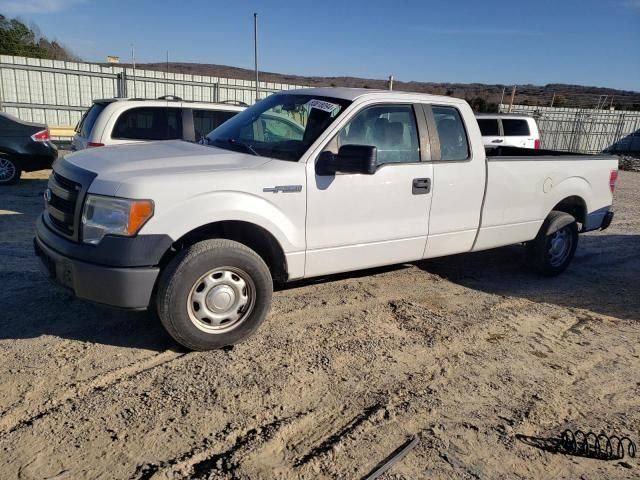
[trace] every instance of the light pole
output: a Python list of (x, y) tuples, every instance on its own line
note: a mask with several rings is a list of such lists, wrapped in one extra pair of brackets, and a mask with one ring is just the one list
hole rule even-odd
[(132, 68), (133, 66), (133, 79), (134, 93), (133, 98), (137, 98), (136, 81), (136, 70), (135, 55), (135, 51), (134, 46), (135, 45), (131, 44)]
[(255, 101), (258, 102), (259, 100), (259, 86), (258, 63), (258, 17), (257, 13), (254, 13), (254, 54), (255, 76)]

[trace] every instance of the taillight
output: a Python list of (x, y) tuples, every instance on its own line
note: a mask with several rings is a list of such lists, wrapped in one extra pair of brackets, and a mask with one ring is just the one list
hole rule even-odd
[(535, 139), (534, 142), (534, 149), (538, 150), (539, 148), (540, 150), (540, 139)]
[(35, 134), (31, 135), (31, 139), (34, 141), (39, 142), (50, 141), (50, 137), (49, 130), (47, 129), (36, 132)]
[(618, 177), (618, 170), (612, 170), (610, 173), (610, 177), (609, 182), (611, 193), (614, 193), (615, 187)]
[(102, 143), (92, 142), (88, 142), (87, 146), (88, 148), (101, 147), (105, 145)]

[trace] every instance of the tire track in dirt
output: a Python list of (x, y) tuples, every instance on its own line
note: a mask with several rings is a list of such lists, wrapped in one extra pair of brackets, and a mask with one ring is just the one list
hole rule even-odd
[(384, 412), (384, 406), (381, 404), (374, 404), (363, 411), (354, 417), (348, 422), (303, 456), (293, 465), (296, 467), (301, 467), (318, 458), (323, 456), (341, 442), (343, 438), (351, 435), (375, 417), (381, 412)]
[(106, 389), (148, 371), (184, 357), (188, 353), (181, 353), (170, 351), (166, 351), (123, 367), (115, 369), (99, 375), (88, 381), (65, 390), (52, 399), (47, 400), (47, 406), (33, 413), (24, 412), (18, 407), (7, 410), (0, 419), (0, 434), (9, 434), (26, 427), (30, 426), (36, 421), (59, 410), (64, 404), (81, 400), (89, 394)]
[(164, 480), (180, 478), (191, 479), (208, 478), (209, 474), (217, 472), (236, 479), (234, 472), (239, 463), (237, 458), (250, 452), (258, 446), (271, 440), (286, 426), (309, 413), (305, 412), (277, 419), (261, 426), (251, 428), (240, 433), (235, 432), (236, 437), (234, 442), (226, 449), (220, 452), (219, 443), (233, 436), (234, 432), (230, 431), (230, 426), (210, 437), (206, 438), (192, 449), (169, 460), (154, 464), (139, 465), (130, 480)]

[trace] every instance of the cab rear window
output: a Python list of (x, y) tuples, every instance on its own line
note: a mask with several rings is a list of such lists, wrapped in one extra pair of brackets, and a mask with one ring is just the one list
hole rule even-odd
[(503, 130), (505, 136), (529, 136), (530, 132), (528, 124), (526, 120), (510, 119), (502, 119)]

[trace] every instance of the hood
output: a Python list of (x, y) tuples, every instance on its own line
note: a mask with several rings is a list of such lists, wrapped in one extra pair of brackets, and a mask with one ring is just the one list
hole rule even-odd
[(76, 166), (96, 173), (100, 180), (119, 181), (129, 180), (133, 177), (175, 175), (254, 168), (267, 162), (271, 159), (233, 151), (176, 140), (105, 147), (91, 148), (64, 156), (66, 161)]

